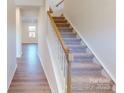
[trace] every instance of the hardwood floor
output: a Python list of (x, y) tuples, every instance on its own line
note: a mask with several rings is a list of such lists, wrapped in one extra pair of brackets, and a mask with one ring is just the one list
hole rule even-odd
[(15, 75), (13, 79), (9, 89), (8, 92), (9, 93), (51, 93), (51, 91), (48, 84), (47, 80), (42, 67), (37, 54), (37, 45), (35, 44), (24, 44), (23, 47), (23, 54), (22, 58), (17, 60), (18, 64), (17, 71), (16, 69)]

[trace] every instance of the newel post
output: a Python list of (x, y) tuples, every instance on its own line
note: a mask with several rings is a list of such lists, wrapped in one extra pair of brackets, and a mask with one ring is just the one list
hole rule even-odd
[(69, 48), (66, 53), (67, 55), (67, 63), (68, 61), (67, 66), (67, 93), (72, 93), (72, 89), (70, 88), (72, 88), (71, 79), (71, 63), (72, 57), (70, 53), (69, 52)]

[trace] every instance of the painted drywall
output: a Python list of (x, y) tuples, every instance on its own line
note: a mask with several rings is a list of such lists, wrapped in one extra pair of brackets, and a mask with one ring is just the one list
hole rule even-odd
[(44, 0), (15, 0), (17, 6), (43, 6), (44, 2)]
[(22, 26), (21, 13), (19, 6), (18, 8), (17, 6), (16, 11), (16, 57), (19, 58), (21, 57), (22, 53), (22, 43), (21, 45), (22, 39), (22, 32), (21, 34)]
[[(38, 34), (37, 27), (37, 23), (22, 23), (22, 43), (37, 43), (38, 41)], [(30, 38), (29, 36), (29, 32), (28, 27), (31, 26), (33, 26), (31, 25), (36, 26), (36, 30), (35, 34), (36, 32), (36, 37), (34, 38)]]
[[(39, 8), (37, 7), (21, 7), (21, 9), (22, 19), (26, 17), (26, 18), (29, 17), (37, 17), (38, 15)], [(23, 19), (22, 21), (24, 21)], [(31, 19), (31, 21), (32, 21), (32, 20)]]
[(116, 80), (116, 42), (116, 13), (116, 7), (115, 0), (65, 0), (64, 5), (64, 13), (66, 17), (70, 20), (75, 28), (80, 34), (82, 38), (83, 38), (85, 42), (99, 60), (99, 61), (105, 69), (109, 74), (114, 81)]
[(47, 0), (51, 3), (48, 4), (51, 6), (55, 6), (63, 0)]
[(15, 8), (16, 10), (15, 5), (15, 1), (13, 0), (7, 0), (7, 88), (9, 88), (11, 82), (16, 68), (16, 11)]
[(46, 8), (47, 8), (49, 7), (44, 7), (46, 6), (42, 7), (39, 13), (38, 20), (38, 52), (40, 60), (46, 75), (48, 81), (51, 89), (52, 93), (59, 93), (58, 90), (55, 77), (55, 74), (53, 70), (52, 64), (49, 53), (47, 43), (47, 30), (48, 32), (47, 25), (47, 15)]

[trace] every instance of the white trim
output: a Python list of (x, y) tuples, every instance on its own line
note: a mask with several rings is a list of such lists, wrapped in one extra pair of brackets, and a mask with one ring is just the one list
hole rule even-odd
[(72, 23), (70, 19), (69, 21), (69, 18), (65, 15), (64, 15), (68, 22), (70, 23), (73, 28), (84, 42), (86, 44), (90, 51), (91, 51), (98, 61), (103, 67), (111, 78), (114, 82), (115, 83), (116, 83), (116, 79), (114, 77), (109, 71), (106, 67), (101, 60), (96, 54), (94, 51), (86, 41), (77, 29)]
[(17, 63), (12, 74), (11, 78), (8, 83), (7, 87), (7, 91), (8, 90), (12, 81), (15, 74), (17, 67)]

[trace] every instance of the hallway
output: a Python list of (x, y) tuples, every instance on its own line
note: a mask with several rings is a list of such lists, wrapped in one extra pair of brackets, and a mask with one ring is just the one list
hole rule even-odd
[(16, 71), (15, 74), (15, 75), (10, 86), (8, 93), (51, 93), (51, 91), (48, 84), (46, 77), (40, 62), (37, 54), (37, 45), (35, 44), (24, 44), (23, 47), (23, 54), (22, 58), (17, 61), (18, 62), (18, 66)]

